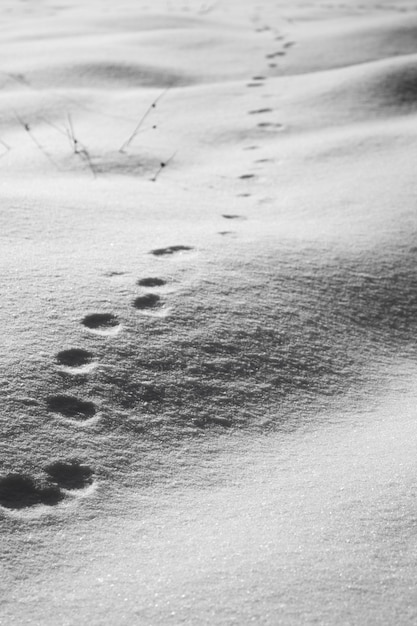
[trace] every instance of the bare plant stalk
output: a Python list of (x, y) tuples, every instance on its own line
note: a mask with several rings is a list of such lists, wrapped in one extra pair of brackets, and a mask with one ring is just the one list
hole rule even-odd
[(154, 176), (150, 179), (152, 182), (156, 182), (158, 178), (161, 173), (174, 158), (177, 153), (178, 152), (174, 152), (174, 153), (170, 158), (165, 161), (160, 163), (159, 167)]
[(138, 134), (140, 130), (142, 125), (152, 111), (156, 108), (157, 104), (165, 95), (169, 89), (169, 87), (163, 91), (151, 104), (145, 112), (132, 133), (119, 149), (119, 152), (124, 153), (129, 146)]
[(79, 144), (78, 140), (75, 135), (74, 129), (71, 116), (70, 117), (70, 114), (67, 115), (68, 123), (67, 133), (73, 148), (74, 154), (79, 154)]
[(71, 144), (73, 148), (74, 154), (79, 156), (86, 161), (95, 179), (97, 175), (89, 152), (86, 146), (77, 139), (72, 121), (70, 114), (69, 113), (67, 117), (68, 121), (68, 128), (66, 128), (67, 134), (70, 140)]
[(17, 120), (27, 133), (33, 142), (37, 147), (52, 164), (60, 171), (61, 168), (37, 139), (33, 133), (30, 126), (28, 122), (25, 122), (15, 111), (14, 114)]

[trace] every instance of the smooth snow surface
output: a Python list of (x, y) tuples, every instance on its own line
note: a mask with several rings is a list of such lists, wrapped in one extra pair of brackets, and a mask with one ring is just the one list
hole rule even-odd
[(0, 120), (1, 404), (1, 458), (0, 493), (2, 625), (79, 626), (238, 624), (409, 625), (417, 623), (416, 563), (417, 249), (417, 3), (409, 1), (332, 3), (255, 0), (39, 0), (31, 2), (4, 0), (1, 4)]

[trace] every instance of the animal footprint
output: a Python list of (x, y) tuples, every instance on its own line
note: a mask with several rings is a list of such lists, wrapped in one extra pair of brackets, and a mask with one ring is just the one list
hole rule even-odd
[(141, 310), (146, 309), (155, 308), (160, 305), (160, 297), (155, 294), (149, 293), (142, 296), (137, 297), (134, 301), (134, 307)]
[(81, 489), (90, 485), (93, 481), (93, 470), (87, 465), (83, 464), (77, 459), (69, 459), (67, 460), (61, 460), (51, 463), (44, 468), (44, 470), (52, 482), (57, 484), (60, 488), (69, 490), (76, 489)]
[(98, 334), (113, 334), (117, 332), (120, 328), (120, 324), (117, 318), (113, 314), (109, 313), (93, 313), (95, 314), (90, 314), (84, 317), (82, 321), (83, 325), (92, 331)]
[(85, 421), (92, 418), (96, 413), (96, 407), (93, 402), (81, 400), (75, 397), (66, 395), (58, 395), (54, 396), (47, 397), (47, 406), (50, 411), (61, 415), (67, 418), (78, 421)]
[(58, 504), (64, 496), (57, 486), (38, 486), (30, 476), (23, 474), (15, 474), (11, 473), (0, 479), (0, 505), (9, 509), (21, 509), (30, 507), (41, 504), (50, 506)]
[(282, 130), (284, 127), (284, 125), (279, 123), (263, 122), (262, 122), (257, 125), (257, 127), (263, 129), (269, 129)]
[(179, 245), (173, 245), (175, 246), (171, 246), (152, 250), (150, 253), (156, 256), (172, 255), (173, 254), (185, 251), (189, 251), (193, 249), (193, 248), (189, 246)]
[(251, 179), (255, 177), (255, 174), (245, 174), (240, 176), (239, 175), (239, 179), (244, 180)]
[(246, 218), (240, 215), (236, 214), (223, 214), (222, 217), (226, 219), (232, 220), (235, 219), (239, 219), (241, 220), (246, 219)]
[(283, 51), (276, 51), (276, 52), (268, 54), (266, 56), (267, 59), (273, 59), (279, 56), (285, 56), (286, 53)]
[(92, 353), (82, 349), (75, 348), (71, 349), (65, 350), (59, 352), (56, 356), (56, 361), (61, 365), (70, 368), (81, 368), (90, 364), (93, 358)]
[(273, 112), (274, 111), (270, 108), (260, 108), (262, 109), (253, 110), (248, 112), (248, 114), (252, 115), (261, 114), (265, 114)]
[(137, 284), (140, 286), (147, 287), (157, 287), (165, 285), (166, 283), (167, 282), (162, 279), (154, 277), (147, 277), (149, 278), (145, 278), (138, 280)]

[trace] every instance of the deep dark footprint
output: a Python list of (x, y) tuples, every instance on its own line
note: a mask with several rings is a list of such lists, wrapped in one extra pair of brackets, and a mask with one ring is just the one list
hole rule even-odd
[(96, 313), (85, 316), (82, 322), (87, 328), (95, 330), (109, 330), (113, 329), (119, 325), (119, 321), (113, 314), (109, 313)]
[(240, 176), (239, 175), (239, 179), (244, 180), (251, 179), (255, 177), (255, 174), (245, 174)]
[(138, 280), (137, 284), (140, 286), (147, 287), (157, 287), (162, 286), (166, 284), (166, 281), (162, 279), (154, 277), (149, 277), (142, 279)]
[(74, 348), (72, 349), (64, 350), (58, 353), (56, 357), (59, 364), (64, 366), (71, 367), (81, 367), (88, 364), (92, 361), (93, 357), (92, 353), (82, 349)]
[(58, 487), (53, 486), (39, 487), (30, 476), (22, 474), (9, 474), (0, 479), (0, 505), (10, 509), (20, 509), (30, 507), (41, 504), (48, 505), (55, 505), (64, 498)]
[(260, 108), (262, 109), (253, 110), (248, 112), (248, 114), (253, 115), (259, 114), (263, 114), (272, 113), (273, 111), (273, 109), (269, 108)]
[(237, 214), (223, 214), (222, 216), (223, 218), (231, 220), (236, 219), (246, 219), (242, 216)]
[(66, 489), (79, 489), (84, 488), (93, 482), (93, 470), (87, 465), (83, 464), (77, 459), (67, 459), (69, 460), (56, 461), (46, 466), (44, 470), (48, 475), (50, 480), (55, 483), (60, 487)]
[(49, 410), (75, 420), (83, 421), (92, 418), (96, 413), (96, 408), (93, 402), (81, 400), (72, 396), (60, 395), (55, 396), (50, 396), (47, 400), (47, 405)]
[(152, 254), (156, 256), (172, 255), (173, 254), (184, 251), (189, 251), (193, 249), (192, 247), (188, 246), (178, 245), (174, 245), (176, 246), (171, 246), (164, 248), (155, 249), (150, 252)]
[(135, 299), (133, 304), (135, 308), (140, 309), (140, 310), (145, 309), (154, 308), (160, 305), (160, 297), (155, 294), (150, 293), (143, 296), (140, 296)]

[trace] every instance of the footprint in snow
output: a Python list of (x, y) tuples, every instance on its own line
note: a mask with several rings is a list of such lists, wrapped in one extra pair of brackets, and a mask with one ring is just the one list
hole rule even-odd
[(84, 422), (94, 417), (97, 411), (95, 404), (93, 402), (79, 399), (73, 396), (65, 395), (55, 395), (47, 398), (47, 407), (49, 411), (60, 415), (66, 418), (79, 422)]
[(56, 354), (57, 363), (73, 373), (84, 373), (93, 367), (93, 354), (85, 350), (78, 348), (70, 348), (72, 349), (63, 350)]
[(273, 111), (273, 109), (269, 108), (262, 108), (260, 109), (252, 110), (247, 113), (250, 115), (265, 114), (274, 112)]
[(193, 250), (194, 249), (190, 246), (179, 245), (176, 245), (172, 246), (167, 246), (169, 247), (155, 249), (150, 251), (150, 254), (153, 254), (155, 256), (162, 256), (171, 255), (182, 252), (187, 251)]
[(84, 317), (82, 321), (83, 325), (93, 332), (100, 334), (108, 334), (108, 335), (117, 333), (120, 329), (120, 324), (117, 318), (113, 314), (109, 313), (94, 313), (88, 315)]
[(149, 293), (142, 296), (137, 297), (134, 301), (134, 307), (140, 310), (149, 309), (153, 309), (159, 307), (161, 303), (160, 298), (157, 294)]
[(284, 125), (279, 123), (263, 122), (257, 124), (258, 128), (264, 129), (269, 130), (267, 129), (278, 130), (282, 130), (284, 129)]
[(40, 505), (46, 505), (50, 506), (58, 504), (62, 500), (64, 496), (57, 486), (40, 486), (29, 476), (25, 474), (14, 473), (10, 473), (0, 479), (0, 505), (8, 509), (13, 509), (17, 510)]
[(59, 488), (69, 490), (76, 490), (85, 488), (92, 484), (94, 471), (89, 466), (82, 463), (77, 459), (71, 458), (73, 459), (58, 460), (51, 463), (44, 467), (44, 470), (51, 482), (56, 484)]
[(266, 59), (273, 59), (280, 56), (285, 56), (286, 53), (283, 51), (275, 51), (277, 52), (270, 53), (266, 55)]
[(137, 283), (140, 286), (147, 287), (151, 287), (151, 288), (164, 286), (166, 283), (166, 281), (162, 279), (155, 277), (149, 277), (138, 280)]

